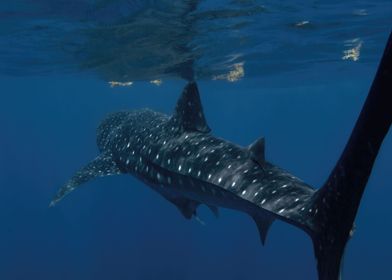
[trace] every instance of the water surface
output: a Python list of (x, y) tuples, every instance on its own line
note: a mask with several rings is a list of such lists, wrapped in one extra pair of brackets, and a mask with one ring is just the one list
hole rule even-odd
[[(110, 112), (147, 107), (170, 114), (185, 82), (184, 78), (194, 77), (198, 81), (207, 120), (215, 135), (245, 146), (262, 136), (266, 137), (266, 158), (316, 187), (323, 184), (343, 148), (366, 96), (392, 25), (392, 1), (227, 1), (19, 0), (0, 2), (0, 221), (0, 279), (10, 280), (27, 279), (98, 279), (187, 279), (316, 279), (315, 263), (310, 240), (304, 233), (279, 221), (273, 225), (265, 247), (261, 246), (257, 230), (251, 219), (242, 213), (223, 209), (219, 219), (215, 219), (206, 208), (201, 207), (199, 213), (206, 225), (184, 219), (175, 207), (130, 176), (111, 177), (93, 181), (71, 195), (54, 208), (48, 208), (49, 202), (58, 189), (73, 173), (96, 155), (95, 130), (101, 120)], [(345, 256), (344, 279), (389, 279), (392, 254), (391, 185), (392, 141), (390, 133), (386, 138), (377, 160), (356, 221), (357, 229)]]

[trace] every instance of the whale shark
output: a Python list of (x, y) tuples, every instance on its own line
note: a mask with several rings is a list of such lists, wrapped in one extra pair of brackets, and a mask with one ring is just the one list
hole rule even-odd
[(382, 59), (365, 103), (343, 153), (323, 186), (316, 188), (309, 185), (289, 172), (269, 162), (265, 157), (265, 138), (258, 139), (246, 147), (213, 136), (205, 118), (196, 81), (189, 81), (177, 102), (174, 112), (171, 116), (147, 109), (113, 113), (104, 119), (97, 129), (97, 143), (99, 155), (75, 174), (58, 192), (51, 202), (52, 207), (68, 194), (83, 184), (95, 178), (112, 175), (127, 174), (135, 176), (174, 205), (186, 219), (197, 218), (197, 208), (204, 203), (216, 216), (220, 207), (233, 209), (247, 213), (256, 223), (262, 244), (266, 242), (268, 230), (275, 220), (280, 220), (299, 228), (309, 235), (313, 243), (317, 262), (318, 276), (320, 280), (339, 280), (341, 261), (347, 243), (353, 233), (354, 221), (364, 190), (379, 149), (392, 121), (392, 36), (390, 36)]

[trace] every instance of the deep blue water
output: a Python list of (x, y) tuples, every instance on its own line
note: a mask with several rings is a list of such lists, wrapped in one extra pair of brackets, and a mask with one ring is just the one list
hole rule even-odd
[[(316, 279), (316, 268), (311, 241), (304, 232), (281, 222), (274, 222), (265, 247), (261, 246), (256, 227), (247, 215), (222, 208), (218, 220), (203, 206), (199, 212), (206, 225), (184, 219), (175, 207), (130, 175), (96, 179), (70, 195), (54, 208), (47, 207), (57, 190), (75, 171), (96, 156), (95, 131), (100, 121), (110, 112), (147, 107), (170, 114), (185, 83), (180, 77), (189, 60), (193, 63), (207, 120), (215, 135), (245, 146), (261, 136), (266, 138), (266, 159), (286, 169), (315, 187), (321, 186), (339, 157), (366, 97), (386, 40), (392, 26), (392, 4), (387, 1), (353, 1), (341, 2), (296, 1), (289, 5), (282, 2), (262, 1), (203, 1), (196, 10), (189, 11), (189, 6), (169, 1), (95, 1), (100, 5), (92, 10), (87, 4), (94, 1), (38, 1), (19, 0), (0, 3), (0, 132), (0, 279), (84, 279), (187, 279)], [(392, 136), (389, 132), (380, 151), (356, 220), (356, 231), (347, 248), (343, 269), (344, 279), (391, 279), (392, 241), (391, 197)], [(225, 82), (235, 64), (245, 71), (237, 82)], [(108, 81), (136, 81), (131, 87), (110, 87)], [(358, 59), (343, 59), (346, 50), (359, 48)], [(160, 86), (153, 85), (148, 80), (163, 79)], [(173, 15), (181, 15), (188, 20), (179, 22)], [(154, 6), (158, 9), (163, 18), (155, 17)], [(157, 33), (144, 30), (149, 23)], [(136, 37), (139, 41), (119, 49), (123, 43), (135, 42)], [(102, 28), (115, 28), (107, 32), (97, 32)], [(147, 20), (150, 13), (156, 21)], [(116, 31), (116, 38), (108, 36)], [(168, 24), (156, 29), (163, 22)]]

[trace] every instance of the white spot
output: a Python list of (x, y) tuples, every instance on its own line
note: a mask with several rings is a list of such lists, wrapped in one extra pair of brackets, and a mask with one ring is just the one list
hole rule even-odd
[(231, 165), (232, 164), (228, 165), (228, 169), (229, 169), (233, 166)]
[(159, 159), (159, 154), (157, 154), (156, 157), (156, 159)]
[(242, 195), (245, 195), (246, 194), (246, 190), (243, 190), (242, 193)]
[(218, 183), (221, 183), (222, 179), (221, 176), (218, 180)]
[(281, 210), (280, 209), (278, 213), (280, 214), (284, 212), (285, 210), (283, 207)]
[(171, 160), (170, 157), (167, 161), (168, 164), (170, 165)]
[(262, 204), (264, 204), (266, 201), (266, 199), (263, 199), (261, 203)]
[(178, 171), (181, 171), (182, 167), (180, 164), (178, 167)]
[(197, 174), (198, 178), (201, 174), (201, 171), (199, 170)]
[(248, 173), (249, 170), (248, 169), (243, 172), (244, 174)]
[(236, 181), (233, 181), (231, 186), (234, 187), (236, 185)]
[(257, 181), (257, 179), (255, 179), (251, 182), (254, 183), (258, 182)]
[(296, 197), (295, 202), (298, 202), (299, 200), (299, 198), (297, 198)]
[(130, 160), (128, 158), (126, 161), (127, 166), (129, 164)]
[(191, 173), (192, 169), (193, 168), (189, 168), (188, 171), (188, 173)]
[(280, 188), (285, 188), (289, 186), (286, 184), (284, 185)]
[(207, 162), (208, 161), (208, 157), (205, 157), (204, 162)]
[(274, 190), (270, 193), (275, 194), (276, 192), (276, 190)]
[(186, 134), (185, 139), (188, 139), (189, 137), (189, 135), (187, 135)]
[(127, 148), (131, 147), (130, 146), (130, 142), (127, 143)]
[(258, 192), (256, 192), (255, 191), (254, 196), (257, 196), (258, 194)]
[(208, 179), (210, 179), (212, 175), (210, 173), (208, 176)]

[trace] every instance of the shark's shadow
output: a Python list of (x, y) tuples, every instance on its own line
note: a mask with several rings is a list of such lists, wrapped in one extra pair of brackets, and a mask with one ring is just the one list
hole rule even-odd
[(345, 149), (324, 185), (319, 189), (315, 189), (284, 170), (266, 161), (264, 157), (264, 140), (260, 139), (245, 148), (212, 136), (204, 116), (196, 83), (192, 82), (188, 83), (179, 99), (173, 115), (169, 116), (149, 110), (144, 110), (114, 113), (105, 119), (98, 128), (97, 142), (100, 152), (99, 156), (75, 174), (67, 184), (61, 188), (51, 203), (52, 207), (65, 196), (83, 183), (97, 177), (118, 174), (131, 174), (139, 178), (176, 206), (187, 219), (197, 216), (197, 207), (201, 204), (206, 204), (216, 215), (219, 207), (231, 208), (248, 213), (256, 221), (263, 244), (272, 221), (278, 219), (300, 228), (309, 234), (313, 242), (318, 265), (319, 280), (339, 280), (341, 258), (350, 236), (357, 211), (375, 160), (383, 140), (388, 131), (392, 121), (392, 36), (390, 34), (382, 59), (365, 103)]

